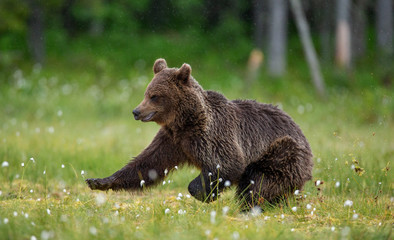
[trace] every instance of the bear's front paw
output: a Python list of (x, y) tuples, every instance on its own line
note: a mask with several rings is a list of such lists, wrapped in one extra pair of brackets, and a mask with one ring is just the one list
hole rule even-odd
[(108, 180), (104, 179), (97, 178), (93, 178), (91, 179), (87, 179), (85, 180), (88, 185), (90, 189), (95, 190), (100, 190), (104, 191), (109, 189), (110, 187), (110, 182)]

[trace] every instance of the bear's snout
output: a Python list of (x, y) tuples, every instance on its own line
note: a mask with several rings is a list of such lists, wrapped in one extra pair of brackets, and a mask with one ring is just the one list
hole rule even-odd
[(134, 116), (135, 120), (139, 120), (139, 117), (141, 113), (137, 108), (132, 111), (132, 112)]

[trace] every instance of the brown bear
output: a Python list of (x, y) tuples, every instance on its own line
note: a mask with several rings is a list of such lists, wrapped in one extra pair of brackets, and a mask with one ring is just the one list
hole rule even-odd
[(307, 140), (298, 126), (286, 113), (272, 105), (249, 100), (229, 100), (219, 93), (212, 91), (205, 91), (191, 75), (191, 67), (184, 63), (181, 68), (168, 68), (165, 59), (157, 59), (153, 67), (154, 77), (147, 87), (143, 101), (133, 111), (135, 119), (145, 122), (156, 122), (161, 128), (149, 146), (125, 166), (111, 176), (104, 178), (86, 179), (87, 183), (92, 190), (137, 190), (157, 184), (175, 167), (186, 163), (198, 168), (202, 171), (189, 185), (188, 189), (191, 195), (202, 202), (214, 201), (229, 184), (237, 185), (237, 196), (246, 208), (260, 205), (263, 201), (276, 202), (292, 193), (295, 189), (301, 190), (306, 182), (312, 178), (313, 163), (311, 150)]

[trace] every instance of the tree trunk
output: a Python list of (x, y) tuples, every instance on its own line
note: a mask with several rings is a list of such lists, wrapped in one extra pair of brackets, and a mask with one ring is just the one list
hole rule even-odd
[(350, 0), (337, 0), (337, 19), (336, 42), (336, 62), (339, 67), (349, 69), (351, 61), (351, 37), (349, 20), (350, 6)]
[(270, 74), (274, 76), (281, 76), (285, 73), (286, 67), (286, 60), (287, 38), (287, 1), (285, 0), (269, 0), (270, 16), (269, 40), (268, 47), (268, 69)]
[(322, 14), (320, 20), (318, 32), (319, 32), (319, 36), (321, 51), (321, 56), (323, 60), (323, 61), (327, 62), (331, 60), (332, 56), (332, 41), (331, 43), (332, 35), (332, 29), (334, 25), (331, 23), (334, 21), (333, 12), (334, 12), (333, 5), (332, 1), (320, 0), (318, 2)]
[(254, 28), (254, 42), (255, 48), (262, 50), (263, 46), (263, 41), (264, 21), (264, 0), (254, 0), (253, 3), (253, 8)]
[(70, 37), (74, 37), (75, 35), (75, 28), (76, 22), (75, 24), (75, 19), (72, 14), (72, 8), (75, 2), (75, 0), (65, 0), (63, 5), (61, 9), (61, 13), (63, 24), (63, 26), (66, 31), (68, 36)]
[(366, 47), (366, 17), (365, 13), (366, 9), (366, 1), (368, 0), (358, 0), (354, 2), (354, 7), (352, 13), (352, 48), (352, 59), (356, 59), (365, 55)]
[(393, 54), (393, 0), (376, 0), (376, 22), (377, 40), (377, 44), (378, 50), (381, 54), (389, 56)]
[(290, 0), (291, 7), (295, 18), (297, 27), (300, 35), (304, 50), (309, 66), (311, 74), (312, 80), (316, 90), (321, 97), (325, 97), (325, 88), (323, 78), (320, 69), (320, 65), (317, 57), (316, 52), (311, 39), (309, 27), (302, 9), (301, 2), (298, 0)]
[(29, 0), (30, 14), (28, 21), (28, 29), (27, 34), (28, 46), (31, 54), (35, 62), (43, 64), (45, 57), (45, 47), (44, 26), (44, 22), (43, 24), (44, 18), (43, 10), (38, 0)]

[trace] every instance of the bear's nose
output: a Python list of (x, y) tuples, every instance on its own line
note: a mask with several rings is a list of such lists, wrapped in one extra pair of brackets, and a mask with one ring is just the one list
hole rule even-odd
[(137, 109), (134, 109), (132, 112), (134, 116), (135, 120), (138, 120), (140, 113), (141, 112)]

